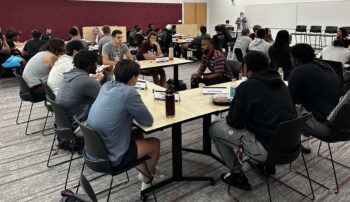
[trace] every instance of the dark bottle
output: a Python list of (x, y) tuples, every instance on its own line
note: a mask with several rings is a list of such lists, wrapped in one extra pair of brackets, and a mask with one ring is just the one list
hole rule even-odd
[(174, 90), (172, 86), (170, 85), (169, 89), (168, 87), (167, 89), (165, 93), (166, 93), (165, 98), (166, 117), (173, 117), (175, 114), (175, 101)]

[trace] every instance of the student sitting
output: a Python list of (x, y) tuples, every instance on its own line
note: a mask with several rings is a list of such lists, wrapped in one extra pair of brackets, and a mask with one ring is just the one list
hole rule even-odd
[(187, 52), (188, 48), (195, 49), (196, 49), (196, 57), (200, 59), (202, 55), (201, 46), (201, 42), (204, 37), (210, 37), (209, 33), (208, 35), (207, 32), (207, 28), (203, 25), (201, 26), (200, 27), (200, 35), (196, 37), (192, 40), (190, 44), (183, 44), (181, 47), (182, 56), (185, 58), (187, 57)]
[(263, 53), (269, 58), (268, 54), (268, 50), (272, 44), (267, 42), (264, 40), (266, 33), (267, 32), (263, 29), (259, 29), (257, 32), (257, 35), (255, 39), (251, 42), (249, 46), (249, 50), (254, 50), (259, 51)]
[(61, 85), (63, 78), (63, 73), (67, 72), (74, 68), (73, 61), (73, 59), (75, 56), (79, 51), (80, 50), (85, 48), (81, 41), (75, 40), (68, 42), (66, 46), (65, 54), (61, 56), (58, 58), (49, 74), (47, 84), (56, 96)]
[(17, 56), (12, 56), (11, 54), (11, 50), (8, 44), (7, 43), (5, 36), (0, 33), (0, 66), (1, 66), (4, 68), (12, 68), (16, 67), (18, 68), (22, 67), (22, 63), (23, 59), (21, 57)]
[[(144, 138), (141, 131), (133, 127), (133, 119), (143, 126), (151, 126), (153, 123), (153, 117), (144, 104), (140, 96), (134, 87), (138, 78), (140, 67), (137, 63), (131, 60), (121, 60), (114, 69), (115, 81), (110, 81), (104, 84), (90, 111), (88, 118), (87, 123), (102, 139), (107, 147), (108, 155), (113, 167), (118, 170), (136, 162), (137, 160), (147, 155), (152, 158), (146, 162), (151, 175), (155, 174), (157, 162), (158, 162), (160, 149), (160, 141), (154, 137)], [(143, 175), (143, 180), (141, 190), (150, 187), (149, 175)], [(148, 173), (145, 167), (143, 163), (138, 168), (144, 173)], [(158, 176), (154, 176), (154, 179), (157, 180)]]
[(162, 32), (158, 35), (158, 39), (161, 49), (162, 53), (166, 55), (168, 55), (169, 49), (172, 43), (172, 25), (168, 24)]
[[(163, 55), (160, 46), (157, 41), (157, 36), (155, 32), (150, 32), (147, 38), (147, 41), (142, 44), (140, 48), (139, 55), (139, 59), (142, 60), (155, 60), (157, 56), (158, 57), (162, 57)], [(155, 84), (165, 87), (166, 78), (165, 71), (161, 68), (152, 68), (150, 69), (141, 70), (141, 73), (144, 74), (152, 76)]]
[(133, 57), (130, 52), (128, 48), (122, 41), (122, 32), (119, 30), (114, 30), (112, 33), (112, 41), (108, 43), (107, 43), (103, 46), (102, 51), (103, 64), (105, 65), (109, 65), (111, 67), (108, 69), (111, 69), (121, 60), (125, 58), (130, 59), (134, 58)]
[(55, 38), (53, 34), (52, 33), (52, 28), (49, 26), (45, 28), (45, 33), (42, 37), (42, 41), (43, 40), (47, 41), (53, 38)]
[[(203, 83), (206, 85), (211, 85), (229, 81), (233, 78), (232, 71), (228, 67), (223, 53), (215, 49), (213, 40), (209, 37), (204, 37), (201, 43), (201, 46), (203, 54), (202, 58), (201, 63), (196, 73), (193, 73), (191, 77), (191, 88), (198, 88), (198, 83)], [(207, 67), (211, 73), (204, 73)]]
[(96, 70), (97, 59), (97, 55), (94, 51), (80, 50), (78, 54), (74, 57), (73, 62), (75, 68), (63, 74), (64, 75), (63, 80), (59, 88), (56, 99), (57, 103), (61, 105), (65, 111), (72, 122), (73, 127), (77, 129), (78, 125), (75, 121), (74, 116), (76, 116), (78, 120), (82, 121), (86, 120), (91, 106), (95, 100), (100, 90), (101, 86), (99, 80), (103, 79), (103, 74), (98, 74), (96, 78), (89, 77), (89, 74), (94, 74)]
[(40, 51), (29, 60), (25, 67), (22, 75), (27, 84), (31, 90), (32, 96), (40, 100), (46, 100), (46, 95), (40, 81), (47, 82), (48, 77), (51, 70), (60, 55), (64, 54), (65, 50), (64, 49), (64, 41), (60, 39), (55, 38), (48, 41), (45, 45), (41, 47)]
[(109, 26), (108, 25), (104, 25), (102, 28), (103, 35), (99, 41), (98, 44), (98, 51), (101, 55), (102, 51), (102, 48), (105, 44), (110, 42), (112, 41), (111, 30)]
[(31, 58), (37, 53), (39, 52), (39, 49), (48, 41), (41, 40), (41, 32), (37, 30), (33, 30), (32, 33), (32, 39), (26, 42), (25, 46), (24, 46), (22, 54), (24, 58), (28, 61)]
[(100, 34), (100, 29), (98, 27), (94, 27), (92, 30), (93, 40), (91, 44), (92, 45), (97, 45), (102, 36), (101, 32)]
[(346, 48), (347, 46), (345, 41), (341, 38), (334, 40), (333, 44), (332, 45), (327, 47), (322, 50), (322, 59), (327, 60), (336, 61), (340, 62), (344, 65), (345, 63), (349, 61), (350, 57), (350, 50)]
[[(250, 32), (248, 28), (244, 28), (241, 33), (241, 36), (238, 37), (235, 44), (233, 48), (233, 53), (235, 49), (241, 49), (243, 57), (246, 55), (247, 51), (249, 46), (252, 41), (253, 40), (249, 37), (248, 36)], [(238, 61), (235, 54), (234, 55), (233, 60), (236, 61)]]
[(71, 40), (69, 41), (77, 40), (82, 42), (84, 46), (84, 47), (88, 48), (88, 45), (85, 40), (82, 39), (78, 28), (77, 26), (72, 26), (69, 31), (69, 36), (70, 34)]
[(11, 55), (18, 56), (16, 55), (21, 56), (21, 54), (22, 56), (21, 51), (16, 48), (16, 42), (19, 41), (19, 32), (14, 28), (9, 28), (6, 32), (6, 37), (7, 43), (9, 46), (11, 51)]
[[(285, 85), (277, 71), (269, 68), (268, 59), (263, 53), (256, 51), (249, 51), (243, 60), (246, 65), (248, 70), (247, 75), (248, 79), (236, 88), (236, 92), (225, 121), (214, 122), (209, 129), (209, 134), (221, 156), (225, 162), (229, 172), (221, 174), (221, 180), (228, 184), (244, 190), (250, 190), (251, 187), (246, 176), (242, 171), (241, 165), (236, 158), (234, 149), (238, 150), (240, 142), (242, 140), (245, 154), (261, 161), (266, 160), (268, 152), (269, 145), (273, 135), (280, 122), (294, 119), (297, 115), (290, 94), (286, 85)], [(275, 166), (271, 166), (265, 171), (269, 174), (275, 174)], [(257, 164), (255, 167), (264, 169), (261, 164)]]

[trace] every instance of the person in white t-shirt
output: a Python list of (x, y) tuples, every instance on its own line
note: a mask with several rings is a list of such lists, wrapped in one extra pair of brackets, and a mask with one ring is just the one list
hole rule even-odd
[(338, 38), (333, 42), (332, 46), (325, 47), (322, 51), (322, 59), (326, 60), (337, 61), (342, 63), (343, 65), (350, 60), (350, 50), (346, 48), (346, 44), (344, 40), (340, 38)]
[(257, 35), (255, 39), (251, 42), (249, 46), (249, 50), (254, 50), (262, 52), (269, 58), (268, 50), (272, 44), (267, 42), (264, 40), (266, 33), (267, 32), (263, 29), (259, 29), (257, 32)]
[(85, 48), (82, 42), (77, 40), (73, 40), (69, 42), (68, 42), (66, 46), (66, 52), (64, 55), (60, 56), (58, 60), (55, 63), (52, 69), (49, 74), (47, 83), (48, 85), (54, 93), (56, 96), (63, 79), (63, 73), (67, 72), (74, 68), (73, 61), (74, 56), (79, 52), (79, 50), (83, 49)]

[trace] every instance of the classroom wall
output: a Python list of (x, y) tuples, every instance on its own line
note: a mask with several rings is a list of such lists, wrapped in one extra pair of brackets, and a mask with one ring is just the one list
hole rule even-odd
[(69, 38), (67, 32), (72, 25), (77, 25), (78, 27), (100, 25), (114, 25), (127, 26), (128, 30), (136, 23), (141, 24), (143, 30), (147, 31), (147, 25), (151, 22), (162, 28), (168, 23), (177, 24), (182, 18), (182, 4), (178, 2), (162, 4), (158, 3), (113, 2), (83, 1), (58, 0), (12, 0), (1, 4), (1, 15), (0, 26), (4, 34), (6, 29), (11, 26), (16, 27), (18, 31), (22, 31), (21, 38), (22, 41), (29, 39), (31, 30), (35, 28), (43, 31), (46, 25), (52, 26), (55, 35), (65, 39)]
[[(269, 27), (278, 29), (283, 28), (290, 28), (294, 30), (296, 24), (317, 25), (323, 25), (324, 27), (328, 25), (334, 25), (345, 26), (346, 12), (338, 12), (349, 8), (349, 6), (344, 7), (344, 5), (350, 4), (350, 0), (234, 0), (233, 4), (231, 0), (208, 0), (208, 19), (209, 29), (213, 34), (213, 30), (216, 24), (221, 24), (225, 23), (225, 20), (230, 20), (231, 24), (234, 24), (236, 19), (241, 11), (246, 12), (248, 20), (248, 26), (252, 27), (254, 23), (258, 23), (259, 19), (263, 23), (268, 24)], [(248, 11), (253, 11), (254, 6), (259, 12), (257, 17)], [(323, 11), (327, 9), (328, 5), (331, 5), (332, 9), (328, 9), (328, 13)], [(269, 10), (264, 10), (265, 6), (267, 8), (272, 8)], [(275, 27), (273, 21), (277, 22)], [(339, 21), (342, 17), (343, 21)], [(313, 7), (318, 9), (312, 9)], [(320, 10), (322, 7), (322, 13)], [(293, 13), (291, 13), (293, 9)]]

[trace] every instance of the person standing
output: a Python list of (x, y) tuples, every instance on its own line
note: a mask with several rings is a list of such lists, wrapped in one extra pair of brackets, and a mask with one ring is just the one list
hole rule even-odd
[(243, 30), (245, 28), (247, 28), (246, 23), (247, 25), (247, 20), (245, 16), (244, 18), (244, 14), (242, 11), (240, 14), (240, 18), (239, 16), (236, 20), (237, 28), (237, 32), (239, 32)]

